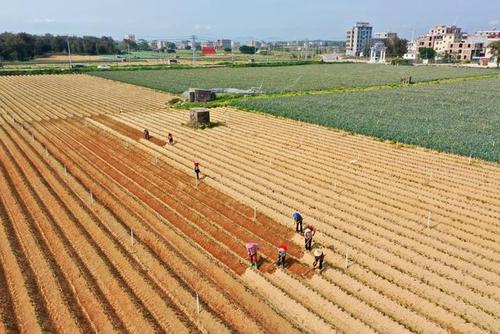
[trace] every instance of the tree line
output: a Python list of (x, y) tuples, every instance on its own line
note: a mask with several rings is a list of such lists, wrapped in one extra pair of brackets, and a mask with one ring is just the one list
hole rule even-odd
[(30, 60), (36, 57), (54, 53), (68, 53), (68, 41), (72, 53), (93, 55), (108, 54), (116, 54), (121, 53), (118, 44), (110, 37), (101, 37), (85, 36), (81, 37), (73, 36), (55, 36), (50, 34), (40, 35), (34, 35), (26, 33), (13, 33), (5, 32), (0, 35), (0, 60), (14, 61), (16, 60), (23, 61)]

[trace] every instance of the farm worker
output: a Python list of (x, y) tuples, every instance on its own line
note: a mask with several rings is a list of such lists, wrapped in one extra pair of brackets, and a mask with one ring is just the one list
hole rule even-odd
[(246, 244), (246, 246), (247, 252), (250, 259), (251, 264), (251, 268), (253, 268), (257, 269), (258, 267), (258, 262), (257, 264), (258, 259), (257, 254), (259, 248), (258, 244), (257, 244), (253, 242), (250, 242)]
[(196, 175), (197, 180), (199, 180), (200, 169), (199, 164), (200, 163), (196, 162), (194, 164), (194, 171)]
[(319, 269), (322, 270), (323, 268), (323, 263), (325, 255), (321, 249), (316, 249), (313, 254), (315, 259), (313, 263), (313, 266), (315, 269), (318, 264), (319, 264)]
[(286, 254), (288, 247), (286, 244), (281, 244), (278, 249), (278, 256), (277, 260), (276, 265), (279, 266), (281, 265), (283, 270), (287, 269), (286, 268)]
[(172, 145), (174, 142), (173, 137), (171, 133), (168, 133), (167, 138), (170, 145)]
[(147, 141), (148, 140), (150, 139), (150, 135), (148, 129), (144, 129), (144, 137)]
[(315, 231), (313, 227), (309, 225), (306, 228), (304, 231), (305, 247), (306, 250), (311, 250), (312, 248), (312, 240), (315, 233)]
[(299, 212), (295, 212), (293, 215), (293, 218), (295, 222), (296, 226), (296, 232), (298, 232), (303, 233), (303, 229), (302, 224), (303, 218)]

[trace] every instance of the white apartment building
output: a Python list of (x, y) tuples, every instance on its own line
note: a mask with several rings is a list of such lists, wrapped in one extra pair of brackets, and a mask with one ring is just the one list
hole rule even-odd
[(371, 27), (369, 23), (365, 22), (357, 22), (356, 25), (347, 31), (346, 50), (346, 55), (351, 56), (364, 56), (369, 50), (372, 38), (373, 27)]

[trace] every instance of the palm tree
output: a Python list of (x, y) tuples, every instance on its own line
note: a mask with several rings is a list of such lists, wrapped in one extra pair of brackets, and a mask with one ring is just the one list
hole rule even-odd
[(497, 68), (500, 68), (500, 41), (496, 41), (494, 42), (489, 44), (487, 48), (491, 49), (491, 53), (493, 57), (496, 57)]

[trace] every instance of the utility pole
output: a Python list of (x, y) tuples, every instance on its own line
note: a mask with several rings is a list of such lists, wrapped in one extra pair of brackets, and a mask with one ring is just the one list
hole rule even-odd
[(192, 35), (192, 66), (195, 67), (196, 61), (196, 42), (195, 35)]
[(68, 53), (69, 61), (69, 67), (72, 68), (71, 52), (69, 40), (69, 36), (67, 39), (67, 42)]
[(305, 42), (305, 61), (309, 60), (308, 59), (308, 45), (309, 47), (308, 39), (306, 39)]

